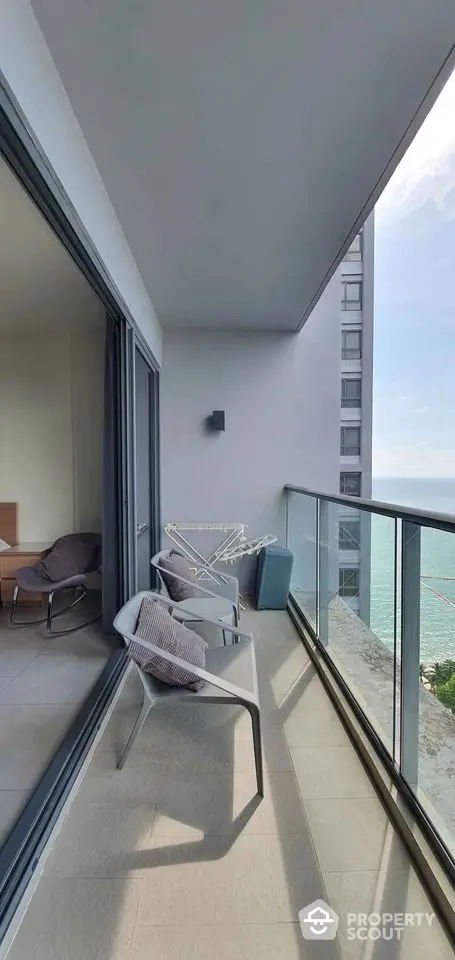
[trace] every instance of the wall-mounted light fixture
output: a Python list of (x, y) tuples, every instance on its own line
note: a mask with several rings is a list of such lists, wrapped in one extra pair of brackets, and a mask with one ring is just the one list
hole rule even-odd
[(211, 430), (217, 432), (221, 432), (225, 431), (225, 410), (214, 410), (211, 415), (208, 419), (209, 425)]

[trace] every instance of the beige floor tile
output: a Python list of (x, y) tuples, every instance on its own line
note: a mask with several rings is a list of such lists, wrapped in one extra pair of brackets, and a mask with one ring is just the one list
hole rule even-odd
[(27, 790), (34, 787), (61, 741), (74, 717), (77, 708), (73, 705), (0, 705), (0, 789)]
[(359, 759), (351, 746), (317, 746), (296, 748), (291, 750), (291, 755), (300, 789), (304, 798), (338, 798), (361, 797), (376, 797), (376, 792)]
[(113, 648), (113, 646), (97, 627), (88, 627), (84, 630), (65, 636), (51, 638), (41, 652), (44, 655), (52, 655), (60, 658), (67, 657), (80, 659), (83, 657), (87, 659), (93, 658), (107, 658)]
[(229, 834), (240, 830), (245, 834), (276, 834), (291, 833), (300, 834), (309, 830), (295, 775), (291, 773), (267, 773), (265, 780), (265, 796), (261, 801), (257, 796), (255, 775), (251, 773), (240, 773), (236, 771), (232, 774), (208, 774), (191, 777), (165, 778), (159, 790), (156, 814), (153, 829), (153, 836), (182, 837), (196, 838), (204, 835)]
[[(350, 799), (305, 799), (304, 804), (317, 853), (323, 871), (378, 870), (384, 853), (388, 836), (387, 830), (389, 822), (383, 807), (376, 798), (352, 798)], [(397, 842), (394, 848), (394, 862), (397, 868), (408, 863), (408, 856), (403, 846)]]
[(30, 795), (29, 790), (0, 790), (0, 843), (4, 842), (10, 832)]
[(152, 849), (151, 835), (155, 809), (154, 804), (142, 805), (119, 803), (90, 803), (74, 805), (61, 833), (58, 837), (45, 867), (45, 875), (49, 877), (82, 878), (99, 878), (108, 879), (141, 877), (147, 870), (146, 863)]
[[(335, 910), (339, 917), (338, 937), (344, 960), (362, 960), (365, 949), (365, 942), (358, 939), (348, 939), (348, 913), (372, 913), (375, 909), (375, 896), (378, 889), (379, 871), (359, 871), (324, 873), (324, 881), (327, 892), (327, 902)], [(376, 960), (375, 956), (370, 960)]]
[(154, 804), (157, 798), (160, 775), (155, 766), (146, 759), (142, 754), (138, 756), (133, 749), (122, 771), (117, 769), (118, 754), (114, 752), (97, 751), (76, 797), (76, 803), (101, 802), (148, 804)]
[(296, 648), (296, 643), (301, 643), (294, 626), (286, 611), (277, 611), (269, 610), (263, 611), (247, 610), (241, 617), (241, 629), (254, 635), (255, 645), (259, 651), (263, 652), (280, 647)]
[[(45, 623), (35, 625), (28, 623), (24, 625), (20, 625), (16, 624), (11, 627), (10, 620), (11, 607), (8, 605), (0, 609), (0, 649), (6, 648), (12, 644), (34, 644), (43, 647), (49, 640), (46, 630)], [(32, 620), (43, 615), (38, 607), (22, 607), (18, 619), (27, 619), (28, 616)]]
[(278, 647), (276, 651), (270, 651), (265, 655), (261, 654), (258, 658), (258, 669), (259, 691), (262, 698), (269, 699), (278, 710), (283, 711), (290, 697), (294, 695), (296, 687), (307, 679), (313, 668), (306, 652), (303, 646), (296, 646), (287, 650)]
[(18, 637), (9, 635), (3, 637), (0, 647), (0, 677), (13, 679), (19, 676), (22, 671), (33, 661), (43, 649), (47, 641), (31, 637)]
[(137, 922), (143, 925), (193, 923), (262, 923), (295, 922), (301, 907), (323, 895), (324, 889), (309, 835), (257, 836), (242, 835), (233, 842), (231, 837), (212, 836), (201, 840), (187, 841), (156, 838), (153, 850), (143, 853), (139, 858), (142, 867), (146, 866)]
[[(340, 916), (338, 935), (344, 960), (399, 960), (428, 960), (448, 960), (454, 955), (441, 924), (434, 915), (434, 910), (414, 870), (409, 866), (406, 870), (394, 868), (393, 842), (389, 858), (385, 857), (380, 870), (376, 872), (357, 871), (344, 873), (326, 873), (324, 877), (329, 903)], [(414, 926), (407, 926), (398, 936), (394, 935), (392, 940), (382, 939), (369, 942), (370, 954), (365, 954), (365, 940), (348, 939), (348, 913), (408, 914)], [(391, 928), (387, 922), (385, 928), (389, 936)], [(419, 924), (418, 914), (423, 915)]]
[(49, 704), (80, 703), (85, 697), (106, 664), (106, 657), (86, 659), (83, 655), (79, 658), (63, 658), (49, 655), (43, 656), (38, 655), (0, 694), (0, 704)]
[(42, 878), (8, 956), (9, 960), (83, 960), (128, 960), (137, 912), (140, 881), (110, 880), (53, 880)]
[[(142, 701), (134, 700), (132, 691), (131, 698), (121, 698), (115, 708), (98, 746), (99, 751), (113, 753), (119, 758), (131, 732), (141, 709)], [(161, 706), (152, 710), (147, 721), (135, 742), (130, 757), (136, 756), (144, 758), (148, 754), (153, 753), (168, 742), (169, 718), (169, 709)]]
[[(161, 774), (190, 773), (213, 773), (234, 770), (249, 772), (255, 769), (250, 715), (241, 708), (226, 706), (189, 704), (184, 707), (162, 707), (152, 710), (146, 725), (134, 745), (132, 755), (146, 757)], [(280, 726), (264, 723), (263, 728), (264, 765), (272, 771), (294, 771), (285, 736)], [(119, 756), (137, 716), (138, 708), (118, 706), (100, 743), (100, 749), (112, 751)]]
[(304, 676), (294, 690), (293, 695), (288, 697), (286, 708), (282, 710), (283, 722), (287, 727), (291, 722), (295, 722), (303, 726), (306, 718), (316, 712), (322, 711), (326, 714), (330, 712), (329, 708), (333, 709), (323, 686), (319, 678), (315, 675), (313, 666), (311, 664)]
[(323, 708), (311, 709), (304, 703), (297, 703), (284, 723), (285, 732), (290, 747), (333, 746), (353, 746), (342, 723), (327, 697)]
[(138, 926), (135, 933), (130, 960), (191, 960), (340, 960), (341, 956), (335, 943), (326, 943), (321, 955), (321, 944), (303, 941), (299, 924), (288, 923), (270, 924), (254, 924), (222, 925), (213, 926), (193, 925), (150, 927)]
[(138, 671), (133, 663), (131, 661), (122, 685), (119, 697), (118, 704), (126, 704), (128, 703), (141, 704), (143, 699), (143, 690)]
[[(262, 724), (263, 757), (264, 769), (270, 772), (293, 772), (292, 760), (285, 735), (282, 727), (272, 725), (268, 726), (266, 722)], [(237, 772), (254, 771), (255, 767), (250, 717), (245, 714), (237, 724), (235, 730), (235, 744), (233, 762), (233, 767)]]
[[(380, 909), (387, 912), (402, 912), (415, 915), (413, 922), (415, 926), (407, 926), (403, 932), (396, 954), (388, 953), (384, 949), (383, 956), (379, 954), (380, 960), (386, 960), (390, 957), (397, 960), (406, 960), (410, 957), (415, 960), (449, 960), (454, 957), (454, 950), (441, 923), (435, 915), (434, 908), (418, 876), (409, 864), (405, 871), (388, 871), (385, 880), (385, 887)], [(417, 926), (417, 914), (425, 914), (420, 926)]]

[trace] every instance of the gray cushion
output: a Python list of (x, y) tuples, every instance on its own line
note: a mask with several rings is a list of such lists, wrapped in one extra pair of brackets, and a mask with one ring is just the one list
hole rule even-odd
[[(171, 551), (169, 558), (160, 558), (159, 565), (169, 572), (168, 576), (163, 571), (162, 575), (169, 593), (171, 599), (176, 602), (180, 602), (193, 597), (198, 596), (195, 579), (187, 559), (179, 553), (175, 551)], [(172, 572), (188, 580), (194, 582), (195, 586), (191, 586), (170, 575)]]
[[(153, 601), (149, 596), (142, 601), (135, 635), (160, 647), (172, 654), (198, 667), (205, 668), (205, 651), (207, 644), (200, 636), (173, 619), (164, 607)], [(197, 691), (205, 687), (205, 681), (197, 678), (182, 668), (169, 662), (141, 645), (131, 641), (128, 649), (130, 655), (142, 670), (152, 675), (157, 679), (171, 686), (184, 687)]]
[(82, 586), (85, 582), (86, 578), (85, 574), (79, 574), (57, 582), (41, 577), (37, 567), (24, 567), (16, 571), (16, 581), (18, 586), (25, 591), (33, 592), (50, 593), (57, 589), (63, 589), (67, 587), (73, 587)]
[(41, 560), (37, 567), (39, 574), (46, 579), (52, 582), (58, 582), (85, 573), (94, 567), (99, 554), (99, 544), (88, 534), (71, 534), (57, 540), (49, 552)]

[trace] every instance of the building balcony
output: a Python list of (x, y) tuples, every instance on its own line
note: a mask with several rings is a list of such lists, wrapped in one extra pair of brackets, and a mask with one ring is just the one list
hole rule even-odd
[[(354, 745), (346, 723), (325, 687), (311, 654), (287, 612), (244, 612), (241, 626), (255, 635), (264, 730), (265, 798), (257, 798), (249, 716), (239, 708), (154, 708), (122, 772), (115, 765), (140, 708), (140, 684), (131, 669), (60, 829), (9, 955), (9, 960), (75, 960), (81, 958), (128, 960), (191, 958), (317, 958), (347, 960), (365, 957), (365, 933), (348, 933), (348, 913), (427, 914), (433, 919), (418, 926), (399, 926), (392, 942), (381, 941), (381, 957), (414, 958), (431, 956), (443, 960), (453, 955), (449, 940), (412, 862), (410, 854), (394, 826)], [(337, 939), (320, 944), (302, 938), (298, 911), (320, 898), (340, 915)], [(365, 926), (350, 918), (350, 927)]]

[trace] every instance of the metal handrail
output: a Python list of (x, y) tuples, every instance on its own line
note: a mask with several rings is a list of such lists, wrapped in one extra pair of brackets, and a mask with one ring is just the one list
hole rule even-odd
[(355, 496), (333, 494), (329, 494), (288, 483), (284, 485), (285, 492), (292, 492), (308, 496), (326, 502), (330, 502), (351, 508), (355, 508), (376, 514), (415, 523), (421, 526), (430, 527), (455, 534), (455, 514), (453, 515), (437, 512), (430, 512), (415, 508), (386, 503), (380, 501), (370, 500)]

